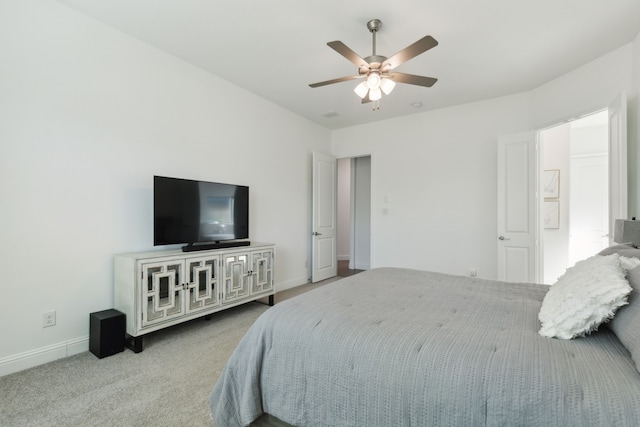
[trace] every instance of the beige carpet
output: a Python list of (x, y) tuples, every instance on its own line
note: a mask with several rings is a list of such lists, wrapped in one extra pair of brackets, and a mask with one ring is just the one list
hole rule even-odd
[[(129, 350), (100, 360), (90, 352), (86, 352), (0, 378), (0, 427), (43, 426), (211, 426), (208, 402), (208, 396), (229, 356), (241, 338), (259, 315), (270, 307), (260, 303), (250, 303), (214, 314), (209, 321), (199, 319), (147, 335), (144, 340), (144, 351), (137, 355)], [(335, 278), (313, 285), (304, 285), (276, 295), (276, 303), (306, 291), (336, 280)]]

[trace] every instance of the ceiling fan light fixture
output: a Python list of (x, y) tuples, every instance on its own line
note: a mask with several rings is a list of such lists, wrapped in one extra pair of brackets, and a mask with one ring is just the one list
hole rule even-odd
[(381, 99), (382, 95), (380, 88), (373, 88), (375, 89), (370, 89), (369, 94), (369, 99), (372, 101), (376, 101), (380, 99)]
[(360, 98), (364, 99), (366, 97), (368, 90), (369, 92), (369, 87), (367, 83), (367, 81), (364, 81), (359, 84), (358, 84), (354, 90), (354, 91)]
[(389, 95), (395, 87), (396, 83), (392, 80), (388, 78), (383, 78), (381, 81), (380, 85), (380, 89), (386, 94), (384, 95)]
[(379, 73), (375, 71), (373, 71), (369, 73), (369, 74), (366, 81), (369, 88), (372, 89), (377, 89), (379, 88), (381, 83), (381, 79)]

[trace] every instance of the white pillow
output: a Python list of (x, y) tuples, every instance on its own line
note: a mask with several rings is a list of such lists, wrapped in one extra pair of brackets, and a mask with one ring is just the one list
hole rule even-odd
[(587, 334), (596, 329), (603, 322), (610, 320), (617, 309), (627, 303), (627, 297), (631, 291), (631, 287), (625, 277), (618, 254), (606, 256), (595, 255), (579, 262), (567, 270), (549, 290), (545, 296), (539, 314), (539, 319), (541, 323), (540, 335), (547, 337), (556, 337), (562, 339), (569, 339)]

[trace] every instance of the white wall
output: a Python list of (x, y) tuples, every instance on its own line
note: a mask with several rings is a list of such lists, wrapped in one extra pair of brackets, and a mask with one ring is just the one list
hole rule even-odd
[(628, 180), (628, 217), (637, 216), (640, 211), (640, 199), (638, 195), (638, 175), (640, 136), (637, 130), (640, 119), (638, 108), (640, 85), (640, 33), (633, 42), (612, 51), (593, 61), (530, 92), (531, 96), (532, 128), (545, 127), (562, 121), (606, 108), (617, 95), (623, 91), (627, 94)]
[(535, 89), (530, 92), (531, 128), (542, 128), (559, 123), (559, 122), (606, 108), (621, 91), (625, 91), (629, 99), (634, 99), (638, 89), (633, 82), (633, 44), (627, 44), (611, 52)]
[[(0, 307), (0, 375), (87, 349), (89, 313), (113, 307), (113, 254), (152, 248), (152, 178), (154, 174), (250, 185), (250, 239), (277, 243), (276, 283), (282, 288), (307, 283), (308, 272), (305, 266), (309, 246), (311, 151), (329, 152), (331, 132), (186, 63), (101, 24), (52, 0), (11, 1), (0, 3), (0, 192), (2, 196), (0, 262), (2, 294)], [(57, 326), (42, 329), (42, 312), (57, 310)]]
[[(496, 277), (496, 136), (526, 130), (529, 122), (527, 96), (515, 95), (496, 99), (413, 115), (376, 123), (334, 131), (332, 142), (334, 156), (343, 157), (371, 154), (371, 188), (372, 201), (371, 224), (372, 267), (389, 266), (404, 266), (467, 275), (469, 268), (476, 268), (481, 277)], [(387, 209), (388, 215), (382, 215), (382, 209)]]
[[(476, 268), (480, 277), (496, 278), (496, 141), (499, 136), (517, 132), (547, 127), (565, 120), (604, 108), (623, 90), (628, 94), (629, 122), (630, 178), (636, 177), (638, 136), (637, 127), (640, 116), (637, 107), (640, 38), (530, 92), (427, 112), (371, 124), (333, 131), (331, 152), (338, 157), (372, 154), (372, 268), (389, 265), (412, 267), (457, 274), (468, 274), (469, 268)], [(630, 216), (639, 216), (636, 195), (630, 193)], [(389, 216), (381, 215), (382, 206), (389, 208)], [(385, 194), (389, 199), (389, 204), (382, 204)], [(630, 192), (637, 188), (634, 181), (630, 186)]]
[(543, 170), (559, 170), (559, 204), (560, 208), (559, 227), (555, 229), (544, 229), (543, 234), (544, 256), (543, 262), (544, 270), (544, 278), (543, 283), (552, 284), (563, 274), (568, 266), (569, 246), (569, 215), (570, 211), (569, 200), (569, 167), (571, 126), (568, 122), (546, 130), (540, 133), (540, 143), (542, 147), (543, 159), (542, 157)]

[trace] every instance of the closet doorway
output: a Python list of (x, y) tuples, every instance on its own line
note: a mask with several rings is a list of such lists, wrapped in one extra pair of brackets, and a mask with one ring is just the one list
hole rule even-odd
[(344, 158), (338, 159), (337, 176), (337, 244), (338, 276), (344, 276), (351, 275), (361, 271), (370, 269), (371, 237), (371, 156), (360, 156), (362, 157)]
[(543, 226), (543, 283), (552, 284), (570, 267), (580, 260), (595, 254), (609, 245), (609, 157), (608, 136), (609, 132), (608, 111), (599, 112), (540, 131), (540, 142), (542, 149), (541, 210)]

